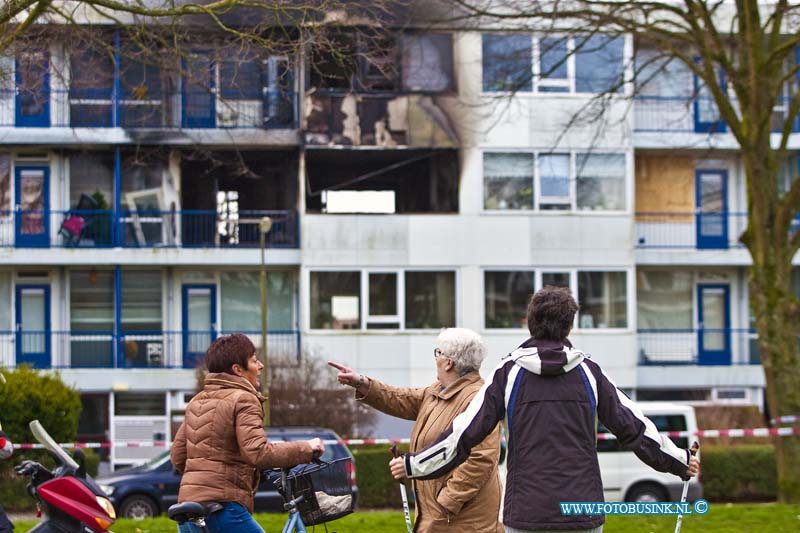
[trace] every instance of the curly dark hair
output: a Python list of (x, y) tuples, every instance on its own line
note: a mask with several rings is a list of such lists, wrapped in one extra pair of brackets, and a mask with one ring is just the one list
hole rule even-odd
[(540, 340), (562, 341), (566, 339), (572, 328), (575, 315), (578, 309), (578, 305), (572, 296), (568, 288), (551, 286), (545, 286), (533, 295), (527, 309), (527, 320), (529, 332), (533, 338)]
[(243, 334), (238, 333), (220, 337), (213, 341), (205, 353), (204, 363), (209, 372), (216, 373), (224, 372), (233, 374), (232, 365), (237, 364), (247, 369), (249, 359), (255, 353), (255, 347), (247, 336)]

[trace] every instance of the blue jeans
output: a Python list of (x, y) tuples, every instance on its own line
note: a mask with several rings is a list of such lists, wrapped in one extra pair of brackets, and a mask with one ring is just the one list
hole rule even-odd
[[(233, 502), (223, 503), (223, 509), (209, 515), (206, 519), (206, 524), (208, 532), (213, 533), (264, 533), (264, 531), (244, 506), (238, 503)], [(191, 523), (186, 523), (179, 526), (179, 533), (201, 533), (200, 528)]]

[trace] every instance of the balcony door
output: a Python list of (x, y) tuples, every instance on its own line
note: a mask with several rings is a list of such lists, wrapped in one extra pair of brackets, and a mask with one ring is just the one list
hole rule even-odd
[(723, 170), (697, 170), (695, 183), (696, 199), (695, 207), (696, 217), (696, 245), (698, 249), (725, 249), (729, 247), (728, 230), (727, 172)]
[(48, 168), (43, 166), (16, 166), (15, 171), (15, 197), (16, 201), (15, 232), (15, 242), (17, 247), (35, 248), (49, 246), (49, 175)]
[(51, 364), (50, 314), (50, 285), (16, 285), (16, 340), (16, 365), (27, 364), (35, 368), (50, 368)]
[(700, 365), (731, 365), (730, 318), (730, 289), (728, 284), (698, 284), (697, 288), (698, 306), (698, 361)]
[(16, 86), (15, 97), (15, 122), (17, 127), (50, 127), (50, 60), (48, 52), (40, 50), (38, 51), (28, 51), (18, 54), (15, 60), (15, 82)]
[(183, 368), (195, 368), (202, 360), (206, 350), (210, 344), (216, 337), (216, 286), (212, 284), (183, 284), (182, 291), (183, 359)]
[(216, 106), (215, 75), (215, 67), (213, 62), (209, 57), (197, 54), (190, 57), (183, 62), (184, 70), (184, 75), (182, 79), (183, 103), (182, 124), (184, 128), (215, 128)]

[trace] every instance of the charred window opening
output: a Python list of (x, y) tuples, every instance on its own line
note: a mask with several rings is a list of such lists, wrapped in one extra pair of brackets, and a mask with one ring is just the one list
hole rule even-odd
[(347, 213), (458, 213), (459, 167), (457, 151), (452, 149), (387, 151), (357, 151), (315, 149), (306, 151), (306, 168), (307, 176), (306, 201), (308, 213), (332, 212)]
[(455, 89), (453, 69), (453, 53), (452, 34), (409, 34), (384, 32), (362, 29), (354, 32), (339, 31), (328, 33), (310, 55), (309, 86), (319, 91), (372, 93), (389, 92), (427, 92), (434, 93), (449, 92)]
[(263, 216), (270, 216), (274, 222), (269, 237), (271, 245), (296, 243), (296, 219), (293, 214), (297, 203), (297, 153), (292, 151), (249, 152), (217, 151), (212, 153), (189, 152), (185, 154), (181, 164), (182, 186), (181, 190), (182, 220), (182, 241), (184, 245), (206, 246), (211, 245), (258, 245), (260, 237), (258, 223)]

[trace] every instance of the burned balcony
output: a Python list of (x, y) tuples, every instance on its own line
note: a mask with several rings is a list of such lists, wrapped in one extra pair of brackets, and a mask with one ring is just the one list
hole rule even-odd
[(228, 151), (186, 153), (181, 165), (183, 180), (181, 196), (181, 241), (184, 247), (235, 246), (259, 246), (259, 222), (264, 215), (273, 218), (273, 226), (267, 237), (267, 246), (281, 248), (296, 248), (298, 244), (298, 224), (295, 209), (297, 202), (297, 153), (292, 151), (229, 152)]
[(307, 177), (306, 199), (307, 213), (458, 213), (459, 171), (458, 155), (456, 149), (380, 150), (308, 149), (305, 156)]

